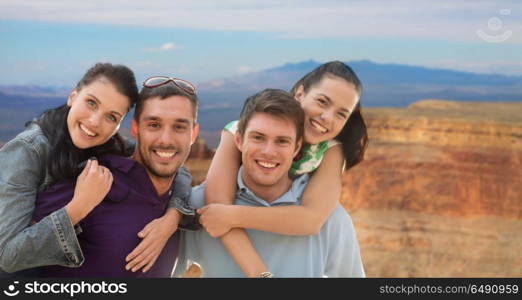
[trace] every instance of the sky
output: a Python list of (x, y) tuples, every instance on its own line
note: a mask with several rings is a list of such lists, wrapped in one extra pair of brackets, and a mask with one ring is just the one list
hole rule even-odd
[(49, 0), (0, 0), (0, 85), (73, 86), (89, 67), (100, 61), (125, 64), (134, 70), (139, 81), (153, 75), (167, 75), (186, 79), (197, 84), (218, 78), (225, 78), (312, 59), (321, 62), (332, 60), (350, 61), (369, 60), (379, 63), (393, 63), (459, 70), (478, 73), (492, 73), (522, 76), (522, 0), (500, 1), (483, 0), (469, 1), (343, 0), (308, 1), (302, 0), (277, 1), (201, 0), (182, 1), (168, 0), (145, 1), (141, 0), (101, 0), (79, 1)]

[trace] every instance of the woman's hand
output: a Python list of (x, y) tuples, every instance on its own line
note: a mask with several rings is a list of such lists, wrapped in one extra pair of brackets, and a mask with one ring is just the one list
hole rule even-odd
[(201, 215), (199, 220), (201, 224), (209, 234), (211, 237), (218, 238), (229, 232), (234, 226), (234, 205), (219, 204), (215, 203), (213, 204), (209, 204), (197, 210), (197, 212)]
[(111, 188), (113, 180), (113, 176), (109, 169), (103, 166), (99, 165), (97, 159), (89, 159), (83, 170), (77, 179), (73, 198), (65, 207), (73, 225), (77, 224), (81, 220), (91, 212), (105, 197)]
[(146, 225), (143, 230), (138, 233), (138, 236), (143, 239), (140, 243), (126, 258), (126, 270), (130, 270), (133, 272), (143, 268), (143, 272), (147, 272), (153, 266), (163, 249), (168, 240), (177, 229), (181, 215), (176, 209), (170, 209), (163, 217), (155, 219)]

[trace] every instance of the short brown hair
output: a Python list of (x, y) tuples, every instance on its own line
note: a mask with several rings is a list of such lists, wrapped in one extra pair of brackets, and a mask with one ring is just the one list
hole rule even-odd
[(186, 92), (171, 83), (169, 83), (153, 88), (143, 87), (139, 94), (139, 101), (137, 102), (134, 114), (134, 118), (136, 122), (139, 122), (139, 118), (143, 110), (144, 102), (152, 98), (158, 97), (161, 99), (165, 99), (172, 96), (182, 96), (187, 98), (191, 103), (193, 107), (194, 124), (197, 123), (198, 101), (197, 95), (193, 95)]
[(290, 94), (282, 90), (276, 89), (266, 89), (246, 99), (240, 115), (238, 126), (238, 133), (243, 137), (249, 121), (255, 113), (263, 112), (272, 115), (289, 120), (295, 125), (296, 131), (296, 141), (300, 141), (303, 137), (304, 117), (304, 113), (299, 102), (294, 99)]

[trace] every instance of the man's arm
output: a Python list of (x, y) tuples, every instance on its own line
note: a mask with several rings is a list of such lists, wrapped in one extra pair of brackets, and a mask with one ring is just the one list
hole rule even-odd
[(142, 272), (147, 272), (154, 264), (161, 253), (167, 242), (177, 229), (181, 215), (176, 209), (170, 208), (167, 211), (163, 217), (156, 219), (147, 224), (138, 234), (139, 237), (143, 239), (140, 243), (126, 258), (126, 270), (137, 271), (143, 268)]
[(143, 239), (137, 247), (125, 257), (126, 263), (126, 269), (134, 272), (143, 268), (142, 272), (147, 272), (154, 264), (169, 239), (176, 231), (180, 225), (182, 230), (183, 228), (192, 230), (197, 229), (197, 221), (194, 209), (190, 206), (189, 201), (191, 190), (192, 176), (183, 166), (177, 172), (172, 192), (167, 211), (162, 217), (154, 220), (149, 223), (138, 233), (138, 237)]
[(259, 230), (288, 235), (313, 235), (318, 233), (326, 220), (339, 202), (342, 189), (342, 175), (343, 159), (340, 146), (335, 146), (327, 150), (321, 164), (307, 183), (302, 198), (302, 205), (263, 207), (208, 205), (204, 211), (203, 216), (207, 230), (214, 236), (222, 232), (226, 232), (232, 228), (245, 228)]

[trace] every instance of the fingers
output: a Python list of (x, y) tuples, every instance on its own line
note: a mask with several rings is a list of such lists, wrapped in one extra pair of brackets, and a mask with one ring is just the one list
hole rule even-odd
[(89, 160), (90, 166), (89, 164), (89, 169), (86, 176), (89, 177), (94, 178), (98, 177), (101, 182), (102, 183), (109, 186), (112, 184), (113, 178), (112, 172), (106, 167), (99, 164), (97, 160)]
[(202, 225), (207, 222), (208, 213), (207, 215), (207, 213), (210, 207), (207, 205), (197, 210), (197, 212), (200, 216), (199, 217), (199, 221)]
[(88, 174), (91, 175), (91, 174), (95, 174), (98, 170), (98, 165), (99, 167), (98, 161), (93, 159), (94, 160), (89, 159), (90, 166)]
[(143, 271), (144, 273), (150, 270), (150, 269), (154, 264), (159, 256), (159, 254), (157, 255), (155, 255), (152, 259), (143, 269)]
[(154, 229), (158, 219), (155, 219), (147, 224), (138, 234), (138, 237), (143, 238), (144, 238), (136, 248), (126, 257), (126, 261), (128, 262), (132, 260), (137, 256), (143, 252), (152, 244), (153, 239), (149, 238), (145, 239)]
[(105, 171), (106, 170), (104, 175), (106, 176), (108, 183), (109, 188), (111, 186), (113, 181), (113, 176), (111, 171), (110, 173), (110, 170), (104, 167)]
[[(156, 259), (157, 255), (155, 252), (151, 252), (142, 256), (142, 257), (138, 257), (135, 259), (140, 261), (133, 267), (131, 271), (134, 272), (138, 271), (139, 270), (145, 266), (147, 266), (150, 268)], [(143, 272), (146, 272), (145, 268), (144, 270), (143, 268)], [(140, 258), (142, 259), (140, 260), (139, 260)]]
[(205, 206), (201, 208), (197, 209), (197, 213), (200, 214), (204, 214), (204, 212), (208, 209), (208, 205)]
[(79, 176), (79, 177), (83, 178), (84, 177), (88, 174), (92, 164), (91, 161), (93, 160), (88, 160), (85, 166)]
[[(129, 262), (130, 262), (133, 260), (139, 255), (147, 248), (146, 245), (148, 245), (148, 242), (144, 240), (126, 257), (126, 261)], [(131, 267), (127, 268), (127, 267), (131, 263), (127, 264), (126, 268), (127, 270)], [(133, 266), (136, 263), (132, 263)]]
[(146, 237), (151, 231), (153, 228), (153, 226), (151, 224), (155, 221), (152, 221), (143, 228), (138, 234), (139, 237), (142, 238)]
[(103, 166), (100, 166), (97, 160), (89, 160), (90, 164), (90, 167), (88, 172), (86, 175), (87, 178), (91, 178), (96, 180), (97, 177), (102, 177), (103, 174), (100, 168), (103, 168)]
[[(150, 250), (150, 248), (144, 247), (144, 243), (143, 242), (135, 249), (136, 253), (132, 255), (133, 256), (132, 258), (128, 260), (128, 264), (126, 266), (126, 270), (130, 270), (130, 271), (134, 272), (142, 267), (147, 264), (150, 260), (146, 260), (155, 252)], [(128, 257), (131, 257), (131, 253)]]
[(129, 271), (134, 272), (137, 270), (136, 267), (142, 261), (144, 256), (143, 255), (139, 255), (133, 259), (126, 265), (125, 269)]
[(89, 171), (89, 175), (99, 174), (100, 175), (107, 175), (110, 173), (111, 173), (109, 169), (104, 166), (100, 165), (98, 161), (96, 160), (89, 160), (90, 166)]
[(140, 254), (135, 256), (130, 260), (128, 260), (128, 262), (125, 267), (126, 270), (129, 270), (133, 272), (135, 271), (134, 269), (136, 265), (142, 261), (144, 256), (141, 252)]

